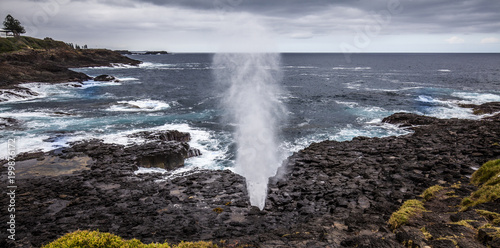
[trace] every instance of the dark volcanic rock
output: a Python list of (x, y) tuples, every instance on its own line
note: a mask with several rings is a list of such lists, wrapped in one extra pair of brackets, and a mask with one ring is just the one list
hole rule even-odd
[(12, 87), (7, 87), (3, 89), (0, 89), (0, 102), (2, 102), (12, 100), (17, 100), (28, 99), (34, 97), (39, 96), (39, 94), (25, 87), (11, 86)]
[(421, 116), (416, 114), (410, 113), (396, 113), (392, 115), (383, 119), (382, 122), (386, 123), (395, 124), (396, 124), (402, 127), (410, 126), (415, 125), (429, 125), (437, 122), (438, 120), (437, 118), (433, 117)]
[(106, 144), (99, 140), (89, 140), (75, 143), (71, 147), (61, 151), (69, 156), (72, 152), (79, 152), (84, 153), (98, 161), (95, 166), (105, 166), (109, 163), (127, 164), (127, 168), (133, 169), (137, 169), (137, 166), (149, 168), (156, 167), (171, 170), (184, 166), (184, 160), (189, 157), (196, 156), (201, 154), (198, 150), (189, 146), (186, 142), (168, 141), (151, 142), (143, 144), (130, 146), (126, 147), (122, 145), (110, 144)]
[(46, 82), (51, 83), (80, 82), (92, 79), (83, 73), (73, 71), (69, 68), (81, 67), (100, 66), (110, 66), (115, 63), (136, 65), (141, 62), (124, 56), (117, 52), (103, 49), (85, 49), (81, 50), (58, 48), (57, 49), (41, 50), (37, 50), (27, 49), (14, 52), (4, 53), (0, 54), (0, 71), (3, 71), (0, 75), (0, 87), (4, 87), (25, 82)]
[(480, 105), (470, 104), (462, 104), (461, 107), (467, 108), (471, 108), (473, 109), (473, 113), (477, 115), (487, 114), (491, 114), (495, 113), (500, 112), (500, 102), (488, 102), (490, 103), (485, 103)]
[(157, 55), (164, 54), (168, 54), (168, 52), (166, 51), (147, 51), (143, 54), (146, 55)]
[(156, 141), (172, 141), (185, 142), (189, 142), (191, 139), (190, 134), (185, 132), (181, 132), (176, 130), (166, 130), (164, 131), (158, 131), (154, 132), (150, 131), (145, 131), (139, 132), (129, 135), (129, 137), (138, 137), (149, 140)]
[[(157, 174), (133, 174), (144, 155), (156, 156), (164, 151), (171, 151), (169, 138), (140, 146), (124, 147), (94, 140), (75, 144), (71, 147), (57, 152), (61, 158), (84, 155), (94, 159), (91, 169), (81, 171), (70, 176), (42, 177), (16, 181), (19, 191), (16, 200), (20, 207), (16, 211), (16, 219), (19, 243), (40, 246), (68, 232), (80, 229), (88, 229), (114, 233), (127, 239), (137, 238), (146, 243), (167, 241), (173, 243), (183, 240), (224, 240), (263, 247), (404, 247), (397, 241), (417, 235), (416, 230), (409, 229), (398, 237), (389, 228), (386, 221), (404, 200), (416, 198), (425, 188), (437, 184), (451, 184), (459, 181), (466, 182), (473, 171), (472, 167), (478, 167), (488, 160), (500, 158), (500, 120), (445, 120), (414, 116), (403, 117), (407, 124), (420, 126), (412, 127), (414, 133), (399, 137), (375, 138), (358, 138), (345, 142), (326, 141), (315, 143), (291, 156), (280, 170), (277, 177), (271, 178), (265, 207), (262, 211), (249, 205), (244, 178), (229, 171), (197, 171), (186, 174), (167, 177)], [(434, 226), (430, 231), (447, 235), (451, 230), (465, 232), (460, 226)], [(451, 240), (432, 240), (432, 245), (445, 246), (450, 244)], [(484, 230), (484, 242), (490, 242), (491, 230)], [(1, 206), (8, 206), (7, 197), (1, 197)], [(8, 222), (4, 207), (0, 221)], [(139, 134), (157, 140), (157, 134)], [(0, 184), (1, 193), (5, 195), (7, 188)], [(4, 171), (0, 182), (6, 183), (6, 176)], [(177, 146), (183, 153), (187, 149)], [(465, 239), (459, 241), (468, 244)]]
[(7, 117), (0, 117), (0, 130), (3, 129), (19, 129), (21, 125), (21, 122), (13, 118)]
[(96, 81), (113, 81), (117, 79), (113, 76), (107, 75), (100, 75), (96, 77), (95, 76), (93, 80)]

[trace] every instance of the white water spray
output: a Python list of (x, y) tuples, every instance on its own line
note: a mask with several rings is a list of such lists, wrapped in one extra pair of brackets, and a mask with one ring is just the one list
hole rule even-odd
[(285, 113), (283, 104), (276, 99), (280, 91), (278, 83), (281, 78), (279, 54), (263, 53), (232, 53), (230, 54), (216, 54), (214, 58), (214, 64), (218, 69), (216, 73), (216, 79), (225, 89), (223, 100), (224, 107), (229, 115), (230, 121), (236, 123), (235, 134), (237, 149), (235, 171), (246, 178), (247, 188), (249, 193), (251, 204), (260, 208), (264, 208), (267, 191), (268, 178), (275, 175), (280, 163), (278, 135), (278, 124), (284, 120)]
[(226, 41), (221, 49), (226, 52), (215, 54), (213, 61), (215, 78), (223, 94), (222, 103), (228, 117), (227, 121), (235, 125), (234, 135), (237, 148), (235, 167), (235, 172), (245, 177), (251, 204), (263, 210), (267, 193), (267, 186), (269, 178), (275, 175), (281, 161), (279, 145), (279, 125), (284, 121), (286, 112), (283, 104), (278, 100), (278, 96), (281, 92), (279, 85), (282, 75), (280, 64), (280, 55), (271, 51), (276, 51), (272, 35), (254, 16), (249, 16), (245, 14), (235, 14), (226, 15), (227, 22), (221, 24), (219, 31)]

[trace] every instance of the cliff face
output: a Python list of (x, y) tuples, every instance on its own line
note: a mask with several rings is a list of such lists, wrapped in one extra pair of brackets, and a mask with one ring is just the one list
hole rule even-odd
[[(9, 52), (0, 53), (0, 87), (5, 87), (19, 83), (30, 82), (45, 82), (49, 83), (72, 82), (79, 82), (90, 79), (87, 75), (70, 70), (69, 68), (79, 67), (102, 66), (109, 66), (114, 63), (136, 65), (141, 62), (124, 56), (116, 52), (104, 49), (73, 49), (62, 42), (39, 40), (42, 45), (33, 47), (42, 47), (42, 49), (35, 49), (31, 46), (25, 46), (20, 50)], [(0, 45), (4, 46), (4, 39), (1, 39)]]

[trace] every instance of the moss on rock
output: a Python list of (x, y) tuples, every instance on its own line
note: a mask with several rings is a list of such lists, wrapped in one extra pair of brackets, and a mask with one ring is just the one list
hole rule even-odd
[(405, 201), (398, 211), (394, 212), (391, 216), (388, 222), (394, 230), (395, 229), (399, 227), (408, 223), (412, 217), (416, 215), (425, 211), (426, 211), (422, 201), (417, 200), (413, 199), (414, 200), (409, 200)]
[(444, 189), (442, 186), (438, 185), (434, 185), (426, 189), (420, 196), (421, 197), (425, 200), (423, 201), (427, 201), (435, 197), (438, 192)]
[(471, 181), (474, 185), (479, 185), (485, 183), (491, 179), (493, 177), (500, 174), (500, 159), (496, 159), (498, 160), (492, 160), (485, 163), (475, 172), (472, 174)]
[(144, 244), (137, 239), (125, 240), (118, 236), (110, 233), (101, 232), (97, 231), (79, 230), (68, 234), (67, 234), (52, 242), (42, 247), (45, 248), (62, 248), (60, 247), (69, 248), (75, 247), (96, 248), (215, 248), (218, 246), (210, 242), (201, 241), (197, 242), (182, 242), (177, 245), (170, 246), (168, 243), (158, 244), (160, 243)]
[(500, 198), (500, 159), (487, 162), (482, 166), (475, 172), (473, 174), (471, 178), (471, 183), (479, 186), (478, 190), (472, 193), (470, 197), (465, 197), (461, 203), (462, 207), (462, 211), (467, 209), (470, 207), (478, 205), (478, 204), (490, 202)]

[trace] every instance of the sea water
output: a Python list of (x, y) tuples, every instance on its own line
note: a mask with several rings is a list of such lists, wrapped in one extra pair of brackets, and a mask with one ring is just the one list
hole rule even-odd
[[(165, 55), (129, 55), (144, 62), (138, 66), (116, 65), (112, 67), (78, 68), (74, 70), (93, 76), (109, 74), (118, 78), (120, 82), (84, 82), (82, 87), (74, 87), (69, 84), (45, 84), (34, 82), (21, 85), (39, 93), (39, 96), (24, 100), (16, 99), (0, 103), (0, 117), (10, 117), (21, 121), (18, 129), (4, 129), (0, 134), (1, 146), (7, 147), (7, 139), (15, 137), (17, 141), (18, 153), (38, 150), (45, 151), (65, 146), (70, 142), (92, 138), (102, 139), (106, 142), (127, 145), (146, 141), (136, 138), (129, 138), (129, 134), (140, 131), (173, 129), (191, 133), (192, 139), (190, 145), (201, 150), (203, 156), (187, 159), (185, 171), (193, 168), (212, 169), (233, 169), (237, 158), (236, 136), (233, 132), (236, 124), (225, 121), (224, 117), (226, 113), (220, 103), (226, 95), (214, 84), (216, 71), (223, 69), (213, 64), (214, 54), (169, 54)], [(405, 134), (409, 131), (380, 122), (383, 118), (397, 112), (408, 112), (444, 118), (466, 118), (477, 119), (470, 109), (460, 108), (461, 103), (479, 104), (492, 101), (500, 101), (500, 54), (352, 54), (352, 61), (347, 62), (342, 54), (279, 54), (281, 77), (277, 85), (282, 89), (276, 98), (287, 110), (288, 121), (275, 123), (280, 134), (278, 147), (288, 152), (281, 155), (282, 159), (314, 142), (328, 139), (340, 141), (349, 140), (357, 136), (379, 137)], [(6, 156), (7, 149), (0, 149), (0, 157)]]

